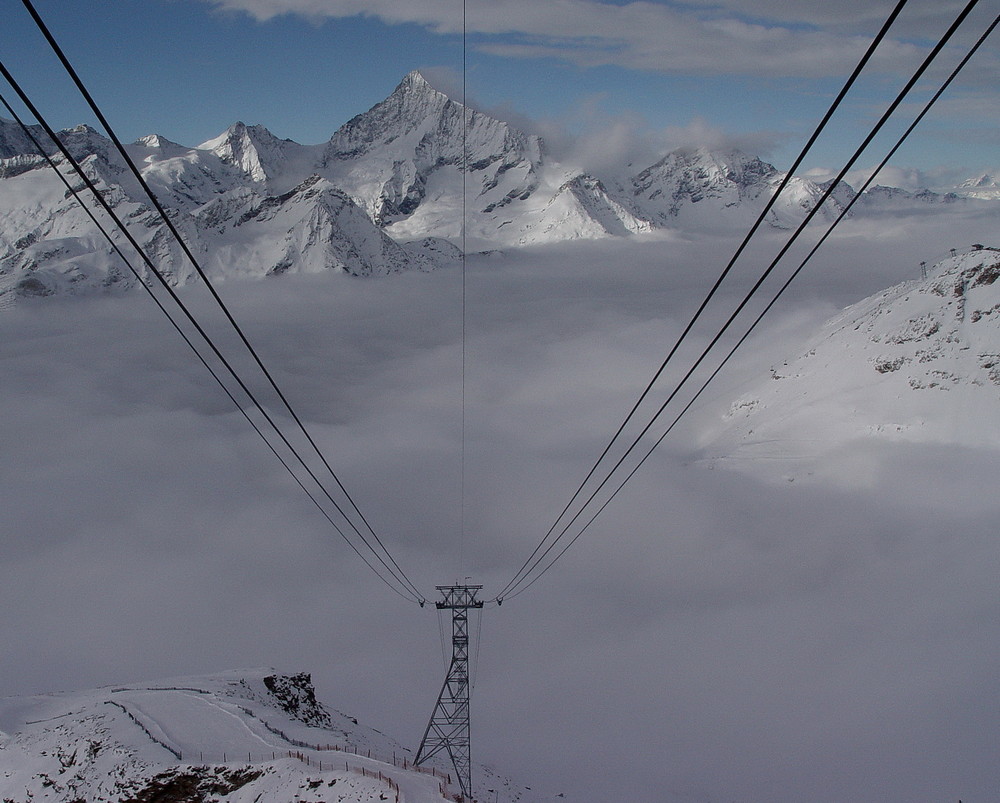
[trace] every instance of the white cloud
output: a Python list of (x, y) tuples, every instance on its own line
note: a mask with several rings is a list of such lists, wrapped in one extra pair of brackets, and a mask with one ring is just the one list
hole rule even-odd
[[(981, 166), (967, 167), (945, 166), (926, 169), (917, 168), (910, 166), (889, 164), (882, 169), (874, 180), (873, 184), (904, 189), (910, 191), (929, 189), (939, 192), (949, 192), (955, 190), (962, 182), (986, 172), (995, 172)], [(849, 171), (844, 180), (853, 187), (859, 188), (873, 175), (876, 165), (868, 165)], [(828, 181), (835, 177), (839, 171), (833, 168), (817, 167), (807, 171), (802, 175), (816, 182)]]
[[(859, 18), (858, 4), (774, 4), (757, 9), (736, 2), (723, 9), (718, 3), (699, 10), (696, 4), (680, 5), (650, 2), (618, 4), (584, 0), (562, 0), (540, 3), (533, 0), (503, 0), (469, 6), (466, 18), (468, 32), (474, 37), (469, 45), (491, 54), (515, 58), (555, 58), (586, 67), (608, 65), (678, 74), (734, 74), (812, 77), (840, 75), (853, 66), (877, 29), (878, 10), (860, 11), (860, 24), (846, 24)], [(245, 12), (262, 21), (284, 14), (297, 14), (320, 20), (364, 15), (390, 24), (413, 23), (439, 34), (462, 33), (462, 7), (451, 0), (415, 0), (406, 4), (385, 0), (205, 0), (221, 10)], [(911, 65), (918, 50), (903, 40), (890, 38), (881, 46), (873, 62), (876, 68), (895, 69)], [(938, 4), (934, 10), (923, 9), (923, 16), (947, 22), (951, 10)]]

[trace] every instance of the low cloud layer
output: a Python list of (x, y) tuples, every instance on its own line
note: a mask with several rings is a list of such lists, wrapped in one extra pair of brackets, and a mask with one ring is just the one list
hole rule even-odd
[[(485, 611), (474, 712), (474, 756), (534, 788), (540, 799), (672, 801), (763, 799), (795, 801), (986, 799), (996, 788), (996, 677), (1000, 624), (994, 452), (936, 446), (849, 444), (833, 458), (843, 482), (775, 484), (697, 464), (699, 429), (839, 307), (908, 277), (945, 245), (988, 240), (995, 221), (957, 218), (848, 225), (819, 257), (746, 354), (564, 559), (525, 595)], [(439, 688), (442, 670), (434, 611), (406, 605), (377, 581), (326, 525), (142, 297), (38, 301), (0, 316), (3, 524), (0, 583), (1, 694), (22, 694), (256, 665), (312, 672), (324, 701), (415, 746)], [(511, 577), (578, 483), (735, 245), (727, 239), (692, 236), (669, 241), (573, 245), (473, 258), (467, 274), (466, 532), (461, 535), (461, 275), (455, 270), (370, 280), (327, 275), (227, 284), (220, 288), (371, 522), (424, 593), (468, 574), (493, 592)], [(736, 286), (774, 250), (773, 238), (751, 249)], [(211, 310), (194, 286), (183, 293), (207, 319)], [(695, 340), (710, 335), (711, 315)]]

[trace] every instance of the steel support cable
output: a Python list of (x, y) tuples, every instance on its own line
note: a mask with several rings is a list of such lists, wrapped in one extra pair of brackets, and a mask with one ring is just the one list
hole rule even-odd
[(462, 317), (461, 336), (462, 340), (461, 393), (460, 522), (460, 554), (459, 567), (461, 576), (465, 573), (466, 523), (466, 432), (467, 428), (466, 409), (467, 331), (467, 231), (468, 126), (467, 85), (467, 2), (463, 0), (462, 17), (462, 199), (461, 256), (462, 288), (461, 313)]
[(883, 40), (908, 0), (899, 0), (890, 14), (802, 149), (725, 267), (677, 339), (665, 358), (579, 486), (546, 533), (507, 586), (495, 597), (498, 601), (508, 592), (555, 531), (561, 521), (581, 494), (639, 409), (670, 362), (760, 227), (801, 164)]
[(749, 327), (695, 394), (615, 490), (579, 531), (535, 577), (511, 596), (516, 596), (531, 587), (590, 526), (617, 495), (693, 405), (730, 359), (748, 338), (757, 326), (836, 228), (885, 166), (983, 43), (1000, 23), (1000, 15), (993, 21), (906, 130), (830, 226)]
[[(373, 555), (407, 592), (407, 597), (412, 596), (414, 602), (423, 605), (425, 601), (416, 589), (411, 590), (371, 545), (357, 527), (344, 512), (283, 432), (177, 295), (89, 177), (71, 154), (4, 64), (0, 60), (0, 73), (17, 94), (21, 101), (40, 124), (81, 179), (139, 256), (222, 364), (300, 464)], [(337, 528), (341, 535), (345, 537), (343, 532)]]
[(831, 225), (799, 265), (786, 280), (770, 301), (695, 394), (615, 490), (579, 531), (560, 551), (546, 567), (512, 597), (525, 591), (538, 580), (589, 527), (617, 495), (693, 405), (730, 359), (755, 330), (757, 326), (835, 229), (889, 161), (967, 63), (1000, 22), (998, 15), (926, 105)]
[(130, 259), (126, 256), (105, 227), (86, 203), (77, 188), (72, 185), (29, 128), (1, 93), (0, 102), (31, 141), (41, 156), (56, 173), (69, 192), (108, 242), (114, 251), (135, 277), (140, 285), (201, 363), (282, 465), (334, 529), (366, 565), (394, 592), (408, 601), (413, 601), (385, 578), (358, 549), (334, 521), (313, 494), (303, 483), (273, 444), (226, 385), (216, 371), (208, 362), (161, 301), (146, 283)]
[[(831, 194), (930, 65), (974, 7), (980, 0), (971, 0), (966, 6), (925, 59), (847, 163), (820, 198), (814, 207), (718, 332), (625, 453), (559, 534), (520, 577), (506, 588), (504, 595), (498, 595), (497, 602), (519, 595), (536, 582), (566, 551), (583, 533), (638, 470), (722, 366), (717, 368), (695, 396), (585, 525), (529, 583), (527, 578), (544, 560), (579, 518), (646, 434), (739, 315)], [(846, 215), (846, 210), (841, 213), (821, 239), (751, 326), (751, 332), (821, 244)], [(879, 169), (888, 161), (926, 112), (926, 107), (884, 160)], [(956, 75), (995, 26), (994, 22), (956, 69)], [(727, 357), (723, 360), (723, 365), (749, 335), (749, 330), (737, 343)], [(954, 76), (953, 74), (934, 96), (935, 101)], [(859, 191), (848, 206), (852, 206), (860, 195)], [(871, 177), (863, 188), (871, 183)]]
[(471, 662), (470, 675), (470, 691), (474, 691), (476, 682), (478, 678), (478, 670), (482, 630), (483, 609), (479, 607), (476, 611), (477, 618), (475, 648)]
[[(422, 604), (426, 600), (402, 570), (352, 498), (288, 400), (226, 305), (208, 278), (203, 269), (139, 170), (129, 157), (119, 138), (63, 51), (34, 7), (30, 0), (21, 1), (44, 37), (114, 144), (119, 153), (201, 279), (205, 284), (216, 303), (304, 436), (357, 515), (402, 579)], [(351, 526), (357, 531), (356, 525)]]

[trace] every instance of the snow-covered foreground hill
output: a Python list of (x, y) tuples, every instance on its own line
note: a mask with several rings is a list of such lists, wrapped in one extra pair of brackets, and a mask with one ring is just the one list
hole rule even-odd
[(716, 464), (740, 467), (758, 474), (772, 470), (786, 477), (822, 471), (823, 460), (831, 451), (872, 438), (917, 443), (941, 443), (972, 447), (1000, 448), (1000, 428), (994, 426), (1000, 406), (1000, 249), (978, 246), (929, 268), (927, 278), (907, 281), (854, 304), (826, 323), (803, 347), (803, 351), (771, 367), (769, 378), (741, 395), (727, 413), (723, 431), (712, 435), (709, 450)]
[[(35, 801), (146, 803), (230, 801), (234, 803), (301, 800), (316, 803), (363, 803), (388, 800), (415, 803), (437, 803), (454, 798), (459, 788), (443, 765), (427, 762), (418, 770), (412, 766), (413, 753), (390, 738), (317, 701), (309, 674), (282, 675), (269, 670), (250, 670), (200, 677), (187, 677), (78, 692), (65, 692), (0, 700), (0, 798), (8, 803)], [(494, 801), (530, 800), (531, 795), (485, 768), (476, 767), (476, 784), (495, 790)]]

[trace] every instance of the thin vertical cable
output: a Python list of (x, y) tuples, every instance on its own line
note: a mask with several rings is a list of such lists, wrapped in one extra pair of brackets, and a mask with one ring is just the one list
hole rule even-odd
[(461, 472), (460, 531), (460, 575), (464, 577), (465, 571), (466, 509), (466, 412), (467, 314), (466, 260), (467, 242), (467, 186), (468, 152), (467, 138), (468, 130), (467, 81), (467, 1), (463, 0), (462, 49), (462, 216), (461, 239), (462, 303), (462, 319), (461, 414), (461, 447), (460, 468)]

